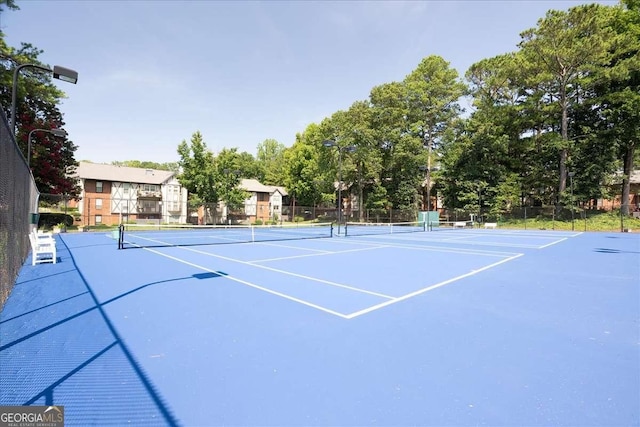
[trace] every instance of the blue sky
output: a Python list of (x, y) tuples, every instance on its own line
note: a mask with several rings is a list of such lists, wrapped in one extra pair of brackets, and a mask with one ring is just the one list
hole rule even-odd
[[(177, 146), (183, 140), (189, 141), (194, 131), (200, 131), (211, 151), (234, 147), (255, 155), (257, 145), (272, 137), (288, 147), (307, 126), (368, 97), (373, 86), (404, 79), (426, 55), (440, 55), (463, 75), (473, 62), (516, 49), (520, 32), (533, 26), (550, 9), (563, 9), (590, 2), (554, 0), (516, 1), (326, 1), (252, 2), (244, 1), (18, 1), (19, 11), (5, 11), (0, 18), (0, 25), (10, 47), (25, 41), (43, 50), (41, 61), (74, 69), (80, 74), (77, 86), (54, 81), (68, 96), (61, 107), (70, 139), (79, 147), (75, 159), (106, 163), (117, 160), (178, 161)], [(613, 6), (618, 1), (598, 1)]]

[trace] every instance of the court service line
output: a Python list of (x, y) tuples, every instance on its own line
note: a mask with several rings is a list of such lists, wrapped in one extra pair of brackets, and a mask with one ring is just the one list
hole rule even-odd
[[(377, 244), (392, 248), (399, 248), (421, 250), (435, 252), (451, 253), (495, 257), (499, 257), (504, 258), (518, 253), (512, 252), (490, 251), (473, 249), (448, 247), (428, 246), (407, 243), (405, 244), (397, 244), (377, 242)], [(424, 241), (418, 239), (398, 239), (400, 240), (417, 242)], [(366, 243), (370, 245), (375, 243)]]
[(212, 253), (197, 250), (185, 247), (178, 247), (181, 249), (217, 258), (250, 266), (272, 271), (283, 274), (301, 278), (306, 280), (318, 282), (332, 286), (346, 289), (357, 292), (371, 295), (387, 299), (393, 299), (395, 297), (384, 294), (366, 290), (334, 282), (300, 274), (263, 265), (257, 264), (253, 264), (252, 262), (244, 261)]
[(288, 248), (299, 250), (315, 252), (326, 253), (332, 253), (332, 251), (317, 249), (307, 248), (295, 246), (280, 244), (266, 242), (264, 242), (257, 241), (252, 243), (268, 246), (270, 246)]
[(406, 300), (427, 292), (446, 285), (464, 278), (469, 277), (499, 265), (523, 256), (524, 254), (521, 253), (516, 255), (478, 269), (462, 275), (455, 277), (433, 285), (405, 295), (401, 297), (394, 298), (393, 300), (387, 301), (350, 314), (344, 317), (351, 319), (399, 302)]
[[(478, 229), (471, 231), (466, 231), (467, 235), (484, 236), (498, 236), (508, 238), (519, 238), (524, 237), (534, 239), (543, 239), (563, 237), (574, 237), (580, 234), (581, 232), (578, 233), (564, 230), (519, 230), (513, 229), (491, 230), (485, 230)], [(444, 231), (444, 233), (449, 233), (449, 231)]]
[(331, 251), (333, 252), (326, 251), (322, 251), (325, 253), (320, 253), (299, 255), (287, 256), (274, 258), (254, 260), (248, 261), (250, 263), (271, 262), (270, 261), (286, 260), (299, 258), (321, 256), (329, 255), (342, 254), (352, 252), (356, 252), (365, 251), (383, 248), (388, 247), (384, 245), (379, 245), (365, 248), (352, 249), (339, 251)]
[[(428, 251), (476, 255), (495, 256), (500, 257), (511, 256), (518, 253), (516, 252), (505, 252), (489, 250), (482, 250), (461, 248), (419, 245), (417, 244), (400, 244), (380, 242), (370, 242), (358, 240), (359, 237), (377, 237), (372, 235), (370, 236), (354, 236), (347, 238), (344, 237), (333, 239), (331, 243), (351, 245), (372, 246), (379, 247), (415, 249), (420, 249)], [(402, 240), (416, 242), (444, 242), (440, 240), (414, 239), (399, 239)], [(392, 236), (390, 235), (376, 235), (379, 236)], [(384, 238), (381, 240), (390, 240)]]
[(388, 299), (393, 299), (394, 297), (388, 295), (362, 289), (326, 280), (300, 274), (288, 271), (253, 263), (253, 262), (239, 260), (234, 258), (227, 257), (220, 255), (184, 247), (181, 247), (181, 249), (197, 253), (222, 259), (229, 261), (264, 269), (291, 276), (302, 278), (306, 280), (315, 281), (321, 283), (354, 291)]
[(538, 247), (538, 249), (542, 249), (559, 243), (565, 241), (569, 239), (565, 237), (565, 238), (558, 240), (554, 242), (552, 242), (548, 244)]
[[(520, 248), (538, 249), (539, 245), (511, 243), (484, 242), (457, 240), (456, 239), (455, 244), (475, 246), (507, 247)], [(394, 239), (397, 240), (419, 242), (430, 242), (428, 241), (448, 243), (452, 241), (449, 239), (420, 239), (405, 237), (399, 237), (397, 234), (393, 235), (385, 235), (357, 236), (357, 238), (363, 238), (372, 239), (376, 238), (384, 240)], [(354, 235), (351, 239), (356, 238)]]
[(453, 230), (427, 231), (423, 233), (431, 235), (450, 236), (456, 235), (461, 237), (480, 236), (497, 236), (507, 238), (520, 238), (525, 237), (533, 239), (543, 239), (565, 237), (574, 237), (581, 233), (579, 231), (578, 233), (565, 230), (535, 230), (529, 229), (527, 230), (507, 229), (487, 230), (479, 229)]
[(465, 235), (458, 237), (442, 239), (441, 241), (447, 242), (450, 241), (455, 241), (465, 239), (476, 238), (480, 237), (484, 237), (484, 235), (478, 234), (465, 234)]
[[(460, 243), (466, 245), (491, 246), (504, 247), (502, 246), (511, 247), (517, 247), (537, 249), (542, 249), (553, 245), (561, 242), (567, 240), (572, 237), (575, 237), (581, 233), (572, 236), (564, 237), (560, 239), (547, 244), (541, 246), (532, 244), (531, 245), (519, 244), (510, 244), (506, 243), (504, 244), (496, 242), (472, 242), (466, 241), (462, 242), (459, 240), (451, 239), (447, 239), (437, 240), (435, 241), (448, 242), (452, 242), (455, 240), (456, 244)], [(463, 238), (476, 237), (484, 237), (488, 234), (477, 234), (473, 236), (470, 235)], [(399, 240), (422, 241), (427, 241), (420, 239), (412, 239), (404, 238)], [(504, 235), (499, 235), (502, 237), (511, 237), (516, 238), (521, 236), (512, 235), (508, 236)], [(537, 237), (535, 238), (549, 240), (550, 236), (544, 237)], [(523, 236), (528, 238), (533, 236)]]
[(162, 253), (156, 250), (148, 248), (143, 248), (143, 249), (184, 264), (197, 268), (201, 270), (219, 275), (222, 277), (265, 292), (293, 301), (342, 318), (347, 318), (345, 314), (338, 312), (316, 304), (270, 289), (258, 285), (229, 275), (221, 275), (218, 271), (207, 268), (170, 255)]

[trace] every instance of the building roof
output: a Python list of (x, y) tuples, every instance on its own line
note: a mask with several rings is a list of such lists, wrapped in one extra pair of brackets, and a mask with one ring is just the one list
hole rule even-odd
[(254, 179), (241, 179), (240, 187), (249, 192), (262, 193), (267, 193), (272, 194), (277, 190), (283, 195), (288, 195), (284, 187), (277, 186), (273, 186), (265, 185)]
[(283, 196), (287, 196), (288, 194), (288, 193), (285, 188), (286, 187), (278, 186), (266, 186), (271, 189), (270, 193), (274, 193), (275, 191), (279, 191)]
[[(629, 178), (629, 183), (635, 185), (640, 184), (640, 169), (635, 169), (630, 173)], [(616, 185), (622, 184), (623, 171), (622, 170), (618, 170), (615, 174), (613, 178), (613, 184)]]
[(76, 170), (76, 176), (81, 179), (90, 179), (117, 182), (125, 182), (147, 184), (163, 184), (174, 176), (175, 172), (140, 168), (136, 168), (103, 164), (85, 162), (81, 162)]

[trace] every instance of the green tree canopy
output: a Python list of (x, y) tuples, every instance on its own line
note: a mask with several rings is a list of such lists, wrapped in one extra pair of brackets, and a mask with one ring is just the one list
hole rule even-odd
[(181, 172), (178, 179), (182, 186), (186, 188), (195, 204), (217, 203), (219, 198), (218, 189), (216, 185), (216, 175), (213, 166), (213, 154), (207, 147), (200, 132), (196, 131), (192, 136), (189, 144), (184, 140), (180, 143), (177, 150), (181, 160), (178, 162)]

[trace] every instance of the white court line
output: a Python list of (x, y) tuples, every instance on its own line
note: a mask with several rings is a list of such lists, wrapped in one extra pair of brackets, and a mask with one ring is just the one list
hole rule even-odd
[(286, 256), (274, 258), (254, 260), (248, 261), (250, 263), (257, 263), (274, 261), (294, 259), (299, 258), (320, 256), (340, 254), (352, 252), (355, 252), (371, 250), (388, 247), (383, 245), (378, 245), (365, 248), (352, 249), (348, 250), (336, 251), (331, 252), (325, 251), (322, 253), (308, 254), (300, 255)]
[(306, 248), (297, 246), (286, 245), (282, 244), (270, 243), (265, 241), (261, 242), (256, 240), (255, 244), (258, 244), (266, 246), (270, 246), (288, 248), (306, 251), (332, 253), (331, 251), (319, 249)]
[[(534, 239), (543, 239), (547, 240), (553, 237), (559, 240), (557, 240), (547, 244), (539, 246), (530, 246), (531, 248), (538, 249), (543, 249), (548, 247), (559, 243), (582, 234), (582, 232), (578, 232), (567, 235), (563, 233), (560, 236), (551, 234), (538, 235), (513, 233), (500, 233), (496, 235), (509, 238), (520, 238), (524, 237)], [(473, 237), (485, 236), (489, 234), (482, 232), (473, 235)], [(470, 242), (467, 244), (477, 244), (482, 245), (482, 242)], [(513, 246), (515, 245), (505, 244), (507, 246)], [(443, 240), (444, 241), (448, 241), (451, 239)]]
[[(213, 257), (250, 266), (276, 272), (279, 273), (296, 277), (302, 278), (306, 280), (313, 281), (341, 288), (347, 289), (352, 291), (371, 295), (387, 299), (393, 299), (395, 297), (384, 294), (366, 290), (338, 283), (303, 275), (258, 264), (254, 264), (250, 262), (202, 251), (201, 251), (186, 247), (177, 247), (180, 249)], [(142, 248), (148, 250), (151, 248)]]
[[(514, 252), (506, 252), (470, 249), (453, 247), (430, 246), (413, 244), (400, 244), (390, 243), (359, 241), (356, 236), (347, 238), (340, 238), (332, 239), (331, 243), (351, 245), (373, 246), (378, 247), (401, 248), (414, 249), (437, 252), (464, 254), (487, 256), (495, 256), (500, 257), (511, 256), (518, 253)], [(442, 240), (410, 239), (400, 239), (403, 240), (408, 240), (416, 242), (442, 242)], [(389, 234), (385, 235), (377, 235), (387, 237), (385, 240), (395, 239), (393, 236), (398, 236), (398, 234)], [(360, 237), (376, 237), (374, 236), (357, 236)], [(512, 245), (505, 245), (504, 246), (509, 247)], [(531, 247), (535, 249), (536, 247)]]
[(446, 242), (451, 241), (455, 241), (465, 239), (476, 238), (480, 237), (484, 237), (483, 235), (479, 234), (468, 234), (460, 237), (451, 238), (443, 239), (440, 241)]
[(359, 311), (350, 314), (344, 317), (350, 319), (363, 315), (382, 308), (408, 299), (435, 289), (476, 274), (499, 265), (517, 258), (525, 254), (517, 254), (517, 255), (510, 257), (489, 265), (462, 275), (444, 281), (394, 299), (380, 304), (375, 305)]
[[(364, 250), (372, 249), (389, 248), (414, 249), (432, 252), (438, 252), (453, 253), (467, 255), (493, 256), (502, 258), (514, 255), (517, 252), (485, 251), (481, 250), (451, 247), (402, 244), (394, 244), (378, 242), (373, 243), (356, 240), (353, 236), (348, 239), (340, 239), (332, 240), (331, 243), (347, 245), (358, 245), (368, 247)], [(300, 258), (310, 256), (316, 256), (316, 254), (311, 255), (294, 255), (296, 256), (250, 261), (251, 262), (259, 262), (293, 258)], [(335, 251), (327, 253), (327, 255), (359, 251), (361, 249), (354, 249), (343, 251)], [(411, 239), (405, 238), (399, 240), (404, 240), (418, 242), (424, 242), (424, 239)], [(385, 236), (385, 239), (389, 239), (398, 240), (393, 238), (391, 234), (382, 234), (376, 236)], [(376, 237), (374, 236), (359, 236), (362, 237)], [(532, 250), (538, 247), (533, 245)], [(511, 245), (504, 245), (508, 247)]]
[(552, 242), (546, 245), (541, 246), (537, 249), (541, 249), (546, 248), (553, 245), (557, 244), (566, 240), (568, 240), (568, 238), (565, 238)]
[(574, 237), (563, 233), (554, 235), (552, 234), (535, 234), (513, 233), (475, 233), (473, 234), (469, 234), (475, 237), (484, 237), (488, 236), (509, 239), (519, 239), (542, 240), (554, 239), (565, 237)]
[[(535, 239), (538, 238), (542, 239), (546, 238), (573, 237), (577, 236), (579, 233), (563, 230), (553, 231), (555, 230), (516, 230), (512, 229), (508, 230), (507, 229), (499, 230), (486, 230), (479, 229), (471, 231), (465, 231), (466, 235), (483, 236), (490, 236), (488, 235), (497, 236), (518, 238), (527, 237)], [(440, 232), (426, 232), (429, 233), (442, 233)], [(443, 232), (449, 234), (448, 230)], [(457, 234), (463, 232), (455, 232)]]
[(358, 292), (388, 299), (392, 299), (395, 297), (350, 286), (334, 282), (300, 274), (288, 271), (253, 263), (206, 252), (184, 247), (179, 248), (182, 249), (197, 253), (238, 263), (272, 271), (283, 274), (301, 278), (308, 280), (313, 281)]
[[(472, 242), (468, 240), (456, 240), (455, 244), (474, 246), (489, 246), (513, 248), (522, 248), (537, 249), (538, 245), (532, 245), (521, 243), (510, 243), (488, 242)], [(401, 240), (417, 242), (437, 242), (448, 243), (453, 242), (453, 239), (419, 239), (408, 237), (400, 237), (396, 234), (393, 235), (389, 234), (384, 234), (385, 237), (377, 236), (383, 240)], [(357, 238), (369, 238), (367, 239), (376, 238), (373, 236), (360, 236)]]
[[(400, 248), (422, 250), (432, 252), (455, 253), (457, 254), (474, 255), (496, 257), (502, 257), (502, 258), (516, 254), (515, 252), (509, 252), (491, 251), (461, 248), (451, 247), (429, 246), (414, 244), (396, 244), (386, 243), (383, 247), (396, 248)], [(420, 239), (399, 239), (401, 240), (419, 242), (425, 241)], [(378, 245), (382, 244), (381, 242), (375, 243), (360, 243), (358, 244), (371, 245), (378, 244)], [(350, 240), (349, 243), (353, 242), (354, 244), (358, 241)], [(354, 237), (349, 238), (354, 240)]]
[[(503, 247), (526, 248), (535, 249), (539, 249), (538, 245), (512, 243), (483, 242), (475, 242), (458, 240), (454, 243), (462, 245), (480, 246)], [(446, 239), (424, 239), (404, 237), (399, 237), (398, 234), (387, 234), (389, 235), (366, 236), (359, 236), (356, 238), (368, 238), (366, 239), (378, 238), (384, 240), (390, 240), (388, 239), (411, 241), (427, 242), (429, 241), (446, 243), (451, 241)], [(353, 236), (348, 239), (354, 239), (357, 237)]]
[[(219, 276), (263, 291), (319, 310), (346, 319), (351, 319), (387, 306), (413, 297), (437, 288), (444, 286), (453, 282), (473, 275), (524, 255), (520, 253), (484, 267), (411, 293), (398, 297), (391, 296), (331, 282), (315, 278), (252, 263), (197, 250), (185, 247), (178, 247), (181, 249), (234, 262), (298, 277), (343, 288), (357, 292), (368, 294), (387, 299), (387, 301), (347, 315), (295, 297), (276, 291), (255, 284), (232, 276), (227, 274)], [(218, 271), (207, 268), (161, 252), (153, 249), (139, 246), (141, 248), (148, 251), (190, 266), (209, 272), (216, 274), (220, 274)], [(424, 249), (419, 246), (415, 247), (410, 245), (387, 245), (391, 247)], [(457, 251), (459, 253), (470, 253)], [(146, 239), (152, 241), (154, 239)]]
[(219, 277), (231, 280), (277, 296), (299, 303), (342, 318), (348, 318), (344, 314), (298, 298), (276, 291), (252, 283), (226, 274), (222, 274), (218, 271), (207, 268), (181, 259), (167, 254), (162, 253), (153, 249), (141, 247), (143, 249), (184, 264), (209, 272), (219, 275)]

